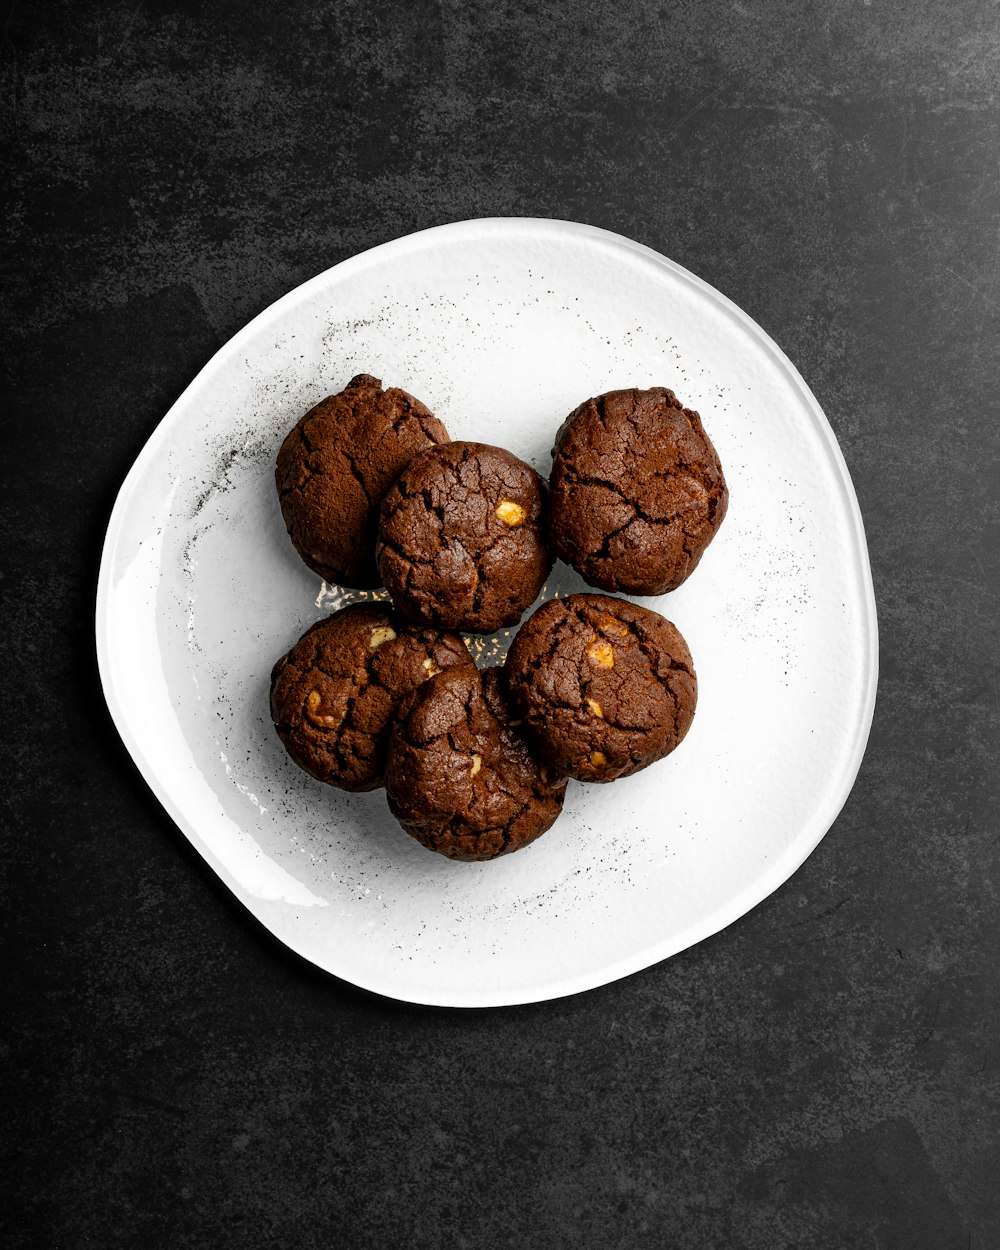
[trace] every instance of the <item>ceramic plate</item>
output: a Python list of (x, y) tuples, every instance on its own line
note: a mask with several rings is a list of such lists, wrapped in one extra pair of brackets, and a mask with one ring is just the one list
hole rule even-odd
[[(782, 352), (743, 312), (692, 274), (641, 245), (586, 225), (527, 219), (492, 219), (446, 225), (380, 246), (321, 273), (256, 317), (208, 363), (156, 429), (121, 488), (109, 527), (99, 582), (96, 643), (107, 702), (126, 745), (171, 817), (241, 902), (283, 942), (324, 969), (369, 990), (412, 1002), (472, 1007), (544, 1000), (598, 986), (670, 956), (735, 921), (785, 881), (823, 837), (843, 805), (859, 768), (873, 713), (877, 660), (874, 600), (861, 516), (836, 439), (814, 398)], [(700, 413), (721, 457), (732, 495), (727, 519), (690, 581), (669, 596), (642, 601), (674, 620), (690, 644), (701, 684), (695, 725), (675, 754), (633, 777), (605, 786), (570, 783), (563, 817), (540, 840), (514, 855), (486, 864), (458, 864), (427, 852), (395, 826), (381, 792), (351, 796), (317, 783), (291, 763), (271, 728), (267, 704), (270, 666), (309, 624), (340, 604), (367, 597), (323, 584), (295, 555), (281, 522), (273, 480), (274, 457), (284, 433), (306, 409), (365, 371), (421, 397), (457, 437), (504, 445), (546, 474), (555, 429), (580, 400), (616, 387), (666, 385)], [(542, 597), (585, 588), (571, 569), (557, 565)], [(483, 663), (499, 661), (510, 638), (506, 634), (474, 642)]]

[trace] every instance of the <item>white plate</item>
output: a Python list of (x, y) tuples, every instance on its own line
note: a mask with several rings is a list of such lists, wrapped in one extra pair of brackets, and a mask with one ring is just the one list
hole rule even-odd
[[(491, 219), (448, 225), (385, 244), (318, 275), (261, 313), (208, 363), (156, 429), (122, 486), (110, 523), (98, 585), (97, 644), (104, 690), (118, 729), (148, 783), (187, 837), (246, 907), (286, 944), (324, 969), (367, 989), (415, 1003), (480, 1006), (539, 1001), (598, 986), (668, 957), (735, 921), (785, 881), (817, 844), (843, 806), (859, 768), (873, 713), (878, 658), (874, 598), (860, 512), (837, 442), (813, 396), (780, 350), (745, 314), (699, 279), (646, 247), (590, 226), (530, 219)], [(580, 400), (616, 387), (666, 385), (702, 414), (732, 490), (728, 517), (692, 579), (668, 597), (642, 601), (673, 619), (690, 643), (701, 685), (695, 727), (673, 756), (629, 779), (607, 786), (571, 784), (563, 817), (541, 840), (512, 856), (482, 865), (458, 864), (427, 852), (394, 825), (382, 792), (351, 797), (313, 781), (288, 760), (269, 723), (267, 697), (270, 665), (315, 618), (352, 596), (324, 586), (294, 554), (281, 523), (273, 481), (273, 460), (283, 434), (304, 410), (363, 370), (419, 395), (455, 437), (502, 444), (547, 474), (552, 435)], [(545, 594), (583, 588), (573, 572), (558, 564)], [(503, 651), (503, 636), (483, 653)]]

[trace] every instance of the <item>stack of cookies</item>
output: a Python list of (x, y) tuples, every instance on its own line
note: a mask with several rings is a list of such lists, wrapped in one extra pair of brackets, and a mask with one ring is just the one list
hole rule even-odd
[(699, 419), (666, 388), (615, 391), (586, 401), (567, 418), (557, 434), (549, 485), (531, 467), (501, 447), (449, 439), (446, 429), (419, 400), (364, 373), (305, 414), (287, 435), (278, 453), (276, 479), (282, 513), (292, 543), (306, 564), (329, 582), (361, 589), (385, 585), (392, 602), (349, 606), (313, 625), (272, 670), (270, 711), (278, 734), (294, 761), (321, 781), (352, 792), (385, 787), (389, 807), (404, 829), (428, 848), (459, 860), (486, 860), (521, 848), (551, 827), (562, 809), (568, 778), (605, 783), (635, 772), (668, 755), (683, 739), (693, 720), (698, 688), (690, 652), (678, 630), (659, 613), (608, 594), (576, 594), (542, 604), (517, 631), (504, 667), (478, 670), (461, 635), (517, 626), (540, 592), (557, 556), (598, 590), (655, 596), (676, 588), (692, 573), (725, 516), (728, 494), (719, 459)]

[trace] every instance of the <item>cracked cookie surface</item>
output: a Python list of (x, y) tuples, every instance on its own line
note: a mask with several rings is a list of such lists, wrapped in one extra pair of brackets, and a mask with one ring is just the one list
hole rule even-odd
[(401, 699), (434, 674), (453, 668), (479, 673), (461, 637), (408, 624), (387, 606), (352, 605), (313, 625), (272, 669), (270, 707), (275, 728), (290, 756), (311, 775), (336, 787), (352, 791), (372, 790), (382, 784), (391, 720)]
[(409, 618), (446, 628), (489, 633), (501, 627), (516, 624), (540, 592), (553, 562), (543, 538), (546, 491), (543, 479), (531, 467), (506, 450), (474, 442), (458, 441), (430, 448), (409, 462), (382, 502), (377, 551), (378, 568), (395, 606)]
[(302, 417), (285, 437), (277, 457), (275, 477), (282, 515), (292, 543), (305, 563), (328, 582), (359, 588), (372, 588), (381, 584), (374, 556), (379, 506), (386, 490), (413, 456), (432, 445), (449, 441), (445, 427), (419, 400), (397, 388), (383, 389), (379, 378), (360, 373), (338, 394), (325, 398)]
[(402, 703), (391, 734), (386, 770), (386, 791), (390, 809), (405, 830), (429, 849), (458, 860), (489, 860), (522, 848), (550, 828), (561, 812), (567, 781), (534, 758), (523, 739), (510, 724), (510, 715), (500, 688), (498, 670), (450, 669), (422, 685)]
[(719, 458), (696, 412), (685, 408), (669, 388), (617, 390), (588, 400), (571, 413), (556, 435), (550, 479), (549, 540), (557, 555), (577, 570), (586, 582), (602, 589), (640, 595), (659, 595), (678, 587), (692, 572), (726, 516), (728, 492)]
[(597, 594), (583, 593), (545, 602), (520, 628), (511, 646), (502, 675), (514, 713), (523, 720), (522, 732), (537, 752), (559, 772), (583, 781), (605, 782), (637, 772), (670, 753), (682, 741), (693, 720), (697, 697), (697, 683), (689, 649), (676, 627), (658, 613), (625, 600)]

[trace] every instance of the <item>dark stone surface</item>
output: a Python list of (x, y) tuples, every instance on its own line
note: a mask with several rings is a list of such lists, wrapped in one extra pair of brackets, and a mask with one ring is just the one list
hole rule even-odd
[[(1, 55), (5, 161), (3, 555), (0, 588), (5, 639), (2, 917), (6, 982), (3, 1230), (9, 1247), (536, 1246), (991, 1250), (1000, 1243), (997, 606), (1000, 318), (1000, 12), (988, 0), (849, 0), (554, 4), (201, 3), (62, 2), (8, 5)], [(301, 280), (367, 246), (438, 222), (489, 214), (558, 216), (607, 226), (661, 250), (723, 290), (777, 338), (815, 391), (842, 441), (868, 528), (880, 617), (883, 674), (871, 743), (853, 795), (831, 833), (787, 886), (729, 930), (666, 963), (581, 997), (518, 1009), (466, 1013), (408, 1008), (361, 993), (303, 965), (239, 912), (145, 789), (105, 714), (93, 656), (93, 599), (103, 530), (120, 480), (162, 414), (212, 352), (254, 313)]]

